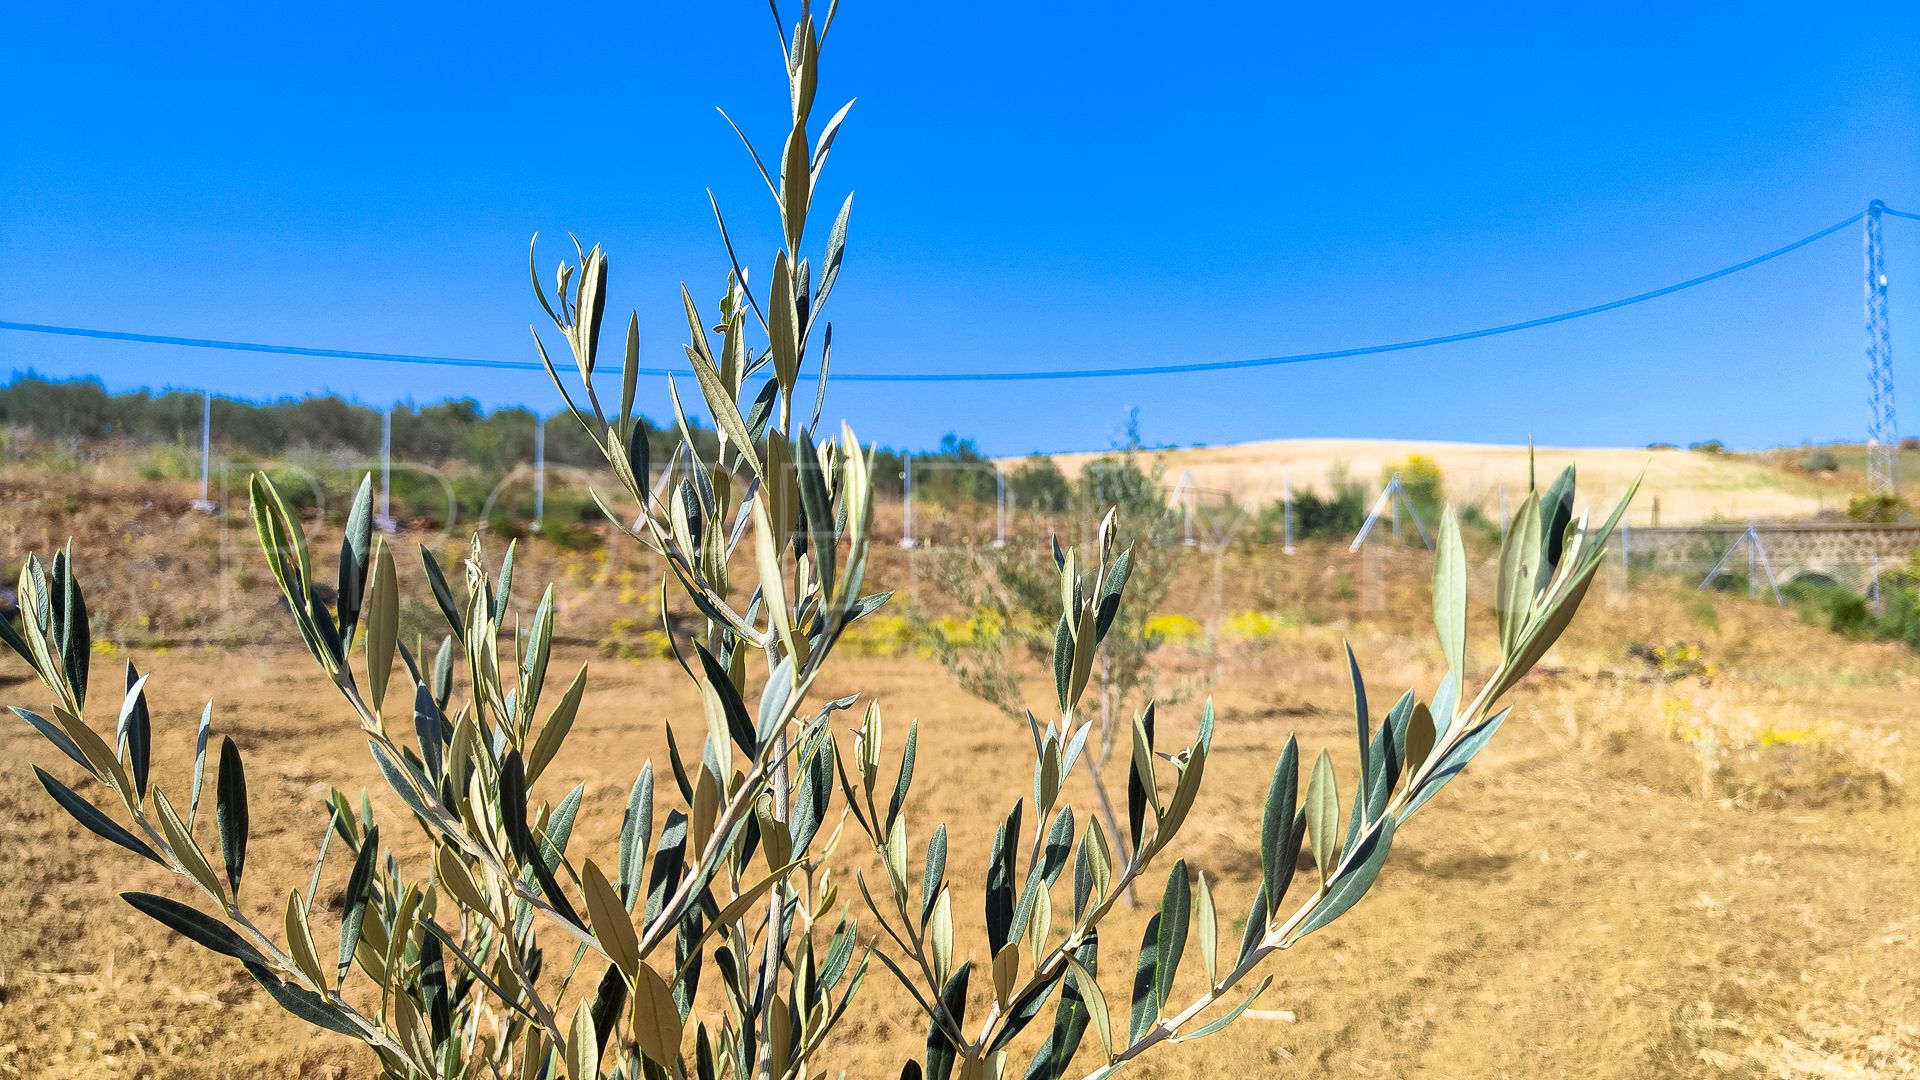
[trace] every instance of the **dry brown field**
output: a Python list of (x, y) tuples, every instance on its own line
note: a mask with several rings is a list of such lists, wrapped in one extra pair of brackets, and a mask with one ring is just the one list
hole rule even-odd
[[(1132, 1076), (1863, 1077), (1920, 1075), (1920, 812), (1909, 793), (1920, 660), (1901, 646), (1846, 642), (1767, 604), (1692, 594), (1689, 582), (1604, 580), (1572, 632), (1517, 693), (1515, 716), (1474, 766), (1401, 835), (1376, 889), (1350, 916), (1275, 960), (1263, 1017), (1145, 1059)], [(381, 819), (405, 831), (352, 724), (278, 615), (247, 533), (183, 515), (185, 494), (166, 485), (42, 484), (7, 478), (0, 549), (10, 561), (73, 534), (107, 648), (94, 657), (98, 681), (129, 657), (152, 672), (159, 783), (182, 786), (201, 703), (215, 698), (215, 725), (246, 749), (254, 801), (250, 901), (259, 916), (309, 871), (327, 789), (372, 790)], [(88, 836), (38, 790), (29, 762), (67, 774), (54, 750), (9, 716), (0, 746), (0, 1078), (342, 1078), (372, 1075), (352, 1045), (286, 1018), (234, 965), (170, 936), (114, 897), (127, 888), (191, 897), (161, 871)], [(1280, 743), (1297, 731), (1307, 755), (1329, 746), (1347, 776), (1354, 757), (1340, 642), (1351, 639), (1378, 694), (1435, 685), (1440, 661), (1418, 588), (1430, 565), (1420, 552), (1356, 556), (1311, 547), (1291, 559), (1270, 551), (1184, 558), (1182, 606), (1208, 633), (1163, 652), (1171, 674), (1207, 688), (1221, 715), (1207, 785), (1180, 846), (1213, 883), (1224, 914), (1242, 912), (1256, 882), (1259, 804)], [(542, 783), (547, 799), (586, 784), (577, 851), (608, 850), (628, 784), (644, 759), (664, 760), (664, 725), (701, 723), (693, 688), (672, 662), (640, 655), (652, 577), (645, 564), (530, 544), (520, 581), (558, 581), (564, 650), (555, 667), (591, 663), (589, 690), (573, 740)], [(955, 881), (980, 882), (994, 823), (1028, 787), (1029, 735), (954, 688), (937, 665), (910, 650), (844, 658), (823, 695), (858, 692), (879, 701), (895, 726), (920, 719), (922, 766), (909, 816), (917, 842), (947, 821)], [(878, 965), (827, 1063), (853, 1077), (892, 1077), (925, 1037)], [(908, 587), (898, 603), (938, 610), (915, 559), (893, 550), (873, 573)], [(0, 659), (0, 702), (45, 705), (11, 657)], [(976, 959), (983, 948), (979, 899), (959, 889), (955, 910)], [(1163, 717), (1166, 738), (1190, 736), (1198, 703)], [(1145, 913), (1125, 913), (1108, 941), (1136, 942)], [(1248, 611), (1272, 617), (1254, 634), (1227, 630)], [(403, 561), (403, 589), (419, 584), (412, 561)], [(1124, 1001), (1121, 962), (1107, 993)]]
[[(1847, 509), (1848, 486), (1830, 479), (1810, 476), (1783, 466), (1792, 459), (1786, 455), (1711, 454), (1678, 449), (1542, 447), (1536, 450), (1536, 465), (1542, 484), (1569, 463), (1579, 466), (1583, 495), (1597, 506), (1616, 502), (1644, 467), (1646, 476), (1629, 520), (1632, 525), (1678, 525), (1712, 521), (1776, 520)], [(1426, 455), (1438, 462), (1452, 497), (1496, 514), (1502, 486), (1515, 505), (1526, 491), (1529, 451), (1523, 446), (1447, 442), (1351, 439), (1298, 439), (1167, 450), (1157, 454), (1171, 483), (1189, 472), (1193, 483), (1212, 495), (1229, 494), (1237, 506), (1255, 508), (1280, 500), (1288, 484), (1325, 493), (1338, 471), (1376, 491), (1388, 469), (1412, 454)], [(1068, 454), (1053, 458), (1070, 477), (1098, 454)]]

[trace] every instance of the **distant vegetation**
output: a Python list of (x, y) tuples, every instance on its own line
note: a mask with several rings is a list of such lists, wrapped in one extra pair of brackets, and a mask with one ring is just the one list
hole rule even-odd
[(1832, 450), (1824, 446), (1808, 446), (1803, 450), (1797, 466), (1803, 471), (1814, 474), (1829, 474), (1838, 472), (1840, 468), (1839, 460)]
[[(203, 404), (200, 392), (183, 390), (108, 392), (99, 378), (50, 379), (28, 370), (0, 387), (0, 425), (16, 436), (10, 456), (39, 452), (52, 460), (69, 459), (81, 448), (116, 447), (152, 450), (141, 470), (147, 480), (196, 476)], [(260, 402), (217, 397), (211, 403), (215, 452), (248, 467), (265, 459), (293, 459), (331, 490), (347, 491), (381, 445), (381, 412), (376, 408), (329, 394)], [(535, 460), (536, 413), (518, 406), (488, 410), (471, 398), (395, 406), (392, 429), (393, 460), (450, 469), (462, 517), (471, 516), (505, 473)], [(907, 456), (914, 457), (916, 498), (939, 504), (991, 504), (997, 496), (993, 462), (968, 438), (949, 432), (931, 452), (879, 448), (874, 457), (874, 488), (880, 497), (900, 497)], [(1036, 457), (1009, 473), (1009, 496), (1021, 507), (1049, 512), (1065, 510), (1072, 488), (1051, 460)], [(559, 413), (546, 419), (546, 461), (555, 465), (590, 467), (605, 463), (603, 453), (575, 420)], [(445, 493), (423, 477), (394, 476), (396, 512), (408, 517), (435, 518), (444, 511)], [(654, 460), (665, 461), (681, 443), (667, 426), (641, 418)], [(712, 428), (690, 418), (692, 443), (707, 461), (715, 455), (718, 440)], [(307, 496), (303, 484), (288, 484), (288, 499), (298, 502)]]
[(1904, 500), (1893, 493), (1857, 495), (1849, 501), (1848, 517), (1856, 522), (1876, 524), (1890, 524), (1904, 520), (1910, 516), (1910, 509)]
[[(1324, 495), (1309, 487), (1293, 492), (1291, 534), (1293, 540), (1350, 538), (1364, 522), (1369, 494), (1365, 484), (1349, 479), (1344, 468), (1336, 467), (1329, 483), (1330, 491)], [(1287, 507), (1284, 501), (1274, 501), (1261, 508), (1255, 520), (1258, 539), (1265, 543), (1281, 543), (1287, 536)]]
[[(13, 434), (9, 456), (39, 455), (51, 463), (69, 462), (84, 449), (117, 448), (147, 451), (138, 470), (148, 480), (196, 477), (203, 396), (187, 390), (108, 392), (98, 378), (53, 379), (25, 371), (0, 388), (0, 426)], [(509, 472), (534, 462), (536, 415), (525, 407), (484, 408), (472, 398), (397, 406), (393, 413), (392, 459), (435, 468), (440, 476), (398, 469), (393, 476), (393, 511), (402, 519), (440, 522), (450, 495), (461, 520), (475, 518)], [(313, 506), (316, 482), (337, 503), (380, 451), (381, 411), (332, 394), (258, 402), (216, 397), (211, 404), (215, 452), (241, 469), (266, 466), (295, 505)], [(873, 486), (879, 498), (901, 497), (907, 458), (912, 456), (915, 500), (925, 504), (964, 510), (990, 509), (998, 497), (995, 462), (970, 437), (950, 432), (930, 451), (878, 448), (873, 459)], [(1059, 515), (1127, 501), (1131, 485), (1162, 482), (1132, 460), (1151, 456), (1134, 435), (1131, 456), (1098, 457), (1071, 480), (1050, 457), (1036, 454), (1007, 469), (1006, 494), (1011, 510), (1027, 514)], [(1360, 528), (1377, 487), (1335, 470), (1325, 492), (1306, 487), (1293, 492), (1293, 539), (1347, 540)], [(1446, 493), (1439, 465), (1429, 456), (1415, 454), (1388, 467), (1380, 481), (1398, 471), (1412, 503), (1430, 528), (1436, 524)], [(589, 467), (603, 462), (603, 454), (573, 419), (561, 413), (546, 419), (546, 459), (551, 465)], [(549, 489), (546, 508), (549, 526), (560, 532), (600, 516), (585, 494)], [(1280, 542), (1285, 531), (1285, 504), (1278, 500), (1251, 509), (1253, 535), (1262, 542)], [(677, 433), (641, 418), (654, 459), (662, 462), (680, 446)], [(507, 533), (530, 513), (529, 492), (496, 507), (494, 528)], [(691, 441), (711, 461), (717, 443), (713, 428), (694, 422)], [(1480, 525), (1477, 513), (1469, 510), (1465, 524)]]
[(1920, 650), (1920, 556), (1915, 556), (1906, 566), (1880, 575), (1877, 597), (1864, 597), (1850, 589), (1831, 582), (1804, 578), (1781, 587), (1782, 598), (1795, 607), (1805, 622), (1860, 641), (1899, 641)]
[[(176, 390), (108, 393), (98, 378), (54, 380), (26, 371), (0, 389), (0, 423), (51, 441), (198, 446), (204, 400), (199, 392)], [(216, 397), (212, 403), (212, 424), (216, 446), (228, 452), (270, 457), (292, 451), (369, 456), (379, 453), (381, 411), (331, 394), (257, 402)], [(487, 411), (470, 398), (425, 405), (401, 404), (394, 409), (392, 450), (395, 459), (436, 464), (455, 460), (496, 472), (533, 460), (536, 415), (519, 406)], [(600, 462), (603, 456), (579, 424), (562, 414), (546, 420), (548, 461), (586, 466)], [(663, 458), (677, 443), (668, 433), (649, 427), (649, 440)], [(713, 432), (701, 427), (706, 452), (712, 452)]]
[[(204, 401), (200, 392), (184, 390), (108, 392), (98, 377), (53, 379), (25, 370), (0, 387), (0, 425), (52, 443), (198, 447)], [(212, 427), (216, 450), (265, 458), (290, 453), (372, 455), (379, 453), (382, 415), (377, 408), (329, 394), (259, 402), (221, 397), (212, 400)], [(393, 411), (392, 453), (395, 459), (435, 465), (454, 462), (496, 472), (534, 461), (536, 413), (517, 405), (488, 410), (471, 397), (427, 404), (401, 403)], [(992, 460), (980, 451), (972, 438), (949, 433), (930, 452), (881, 448), (876, 463), (876, 490), (898, 494), (906, 455), (933, 467), (915, 477), (916, 495), (937, 501), (992, 499), (995, 495)], [(590, 467), (603, 464), (603, 454), (580, 425), (563, 413), (546, 418), (546, 455), (548, 462)], [(1010, 490), (1025, 504), (1064, 508), (1068, 484), (1050, 460), (1038, 456), (1009, 475)], [(680, 443), (668, 426), (643, 419), (655, 460), (664, 460)], [(718, 439), (711, 428), (690, 417), (694, 444), (703, 457), (712, 457)]]

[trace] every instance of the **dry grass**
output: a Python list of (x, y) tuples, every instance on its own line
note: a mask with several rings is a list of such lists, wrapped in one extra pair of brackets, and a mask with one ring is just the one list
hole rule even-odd
[[(1849, 1077), (1909, 1075), (1920, 1069), (1919, 815), (1899, 779), (1912, 773), (1911, 702), (1920, 666), (1903, 648), (1850, 643), (1800, 625), (1787, 612), (1722, 597), (1705, 610), (1683, 590), (1658, 586), (1596, 596), (1570, 638), (1519, 692), (1515, 719), (1474, 767), (1404, 833), (1375, 893), (1349, 917), (1281, 958), (1263, 1008), (1293, 1018), (1254, 1020), (1147, 1060), (1133, 1076), (1254, 1074), (1398, 1077)], [(0, 732), (0, 994), (0, 1077), (346, 1078), (371, 1075), (351, 1045), (284, 1018), (234, 966), (170, 937), (112, 897), (123, 888), (175, 890), (165, 875), (87, 836), (36, 788), (25, 763), (60, 764), (34, 733), (14, 723)], [(1320, 551), (1291, 560), (1263, 552), (1190, 567), (1193, 615), (1212, 628), (1233, 612), (1272, 612), (1273, 628), (1202, 657), (1171, 655), (1168, 663), (1211, 684), (1221, 716), (1207, 789), (1184, 836), (1184, 854), (1211, 877), (1225, 915), (1243, 912), (1259, 870), (1250, 837), (1273, 758), (1289, 732), (1353, 765), (1339, 640), (1351, 637), (1376, 687), (1432, 686), (1439, 662), (1416, 592), (1426, 561), (1418, 555), (1347, 560)], [(327, 786), (380, 788), (350, 723), (271, 610), (235, 603), (194, 617), (247, 635), (244, 648), (132, 646), (154, 699), (160, 784), (180, 788), (200, 702), (216, 695), (216, 724), (247, 747), (256, 803), (251, 903), (260, 905), (308, 872)], [(592, 661), (593, 675), (575, 738), (543, 784), (549, 797), (585, 782), (581, 850), (608, 847), (627, 785), (644, 758), (664, 759), (663, 723), (699, 715), (689, 684), (669, 661), (606, 659), (599, 644), (612, 617), (643, 617), (649, 577), (628, 565), (534, 547), (520, 580), (560, 580), (566, 664)], [(922, 720), (922, 768), (909, 818), (918, 843), (942, 819), (955, 834), (951, 870), (958, 882), (980, 880), (994, 821), (1027, 787), (1028, 735), (954, 689), (931, 663), (912, 655), (847, 658), (823, 693), (868, 693), (897, 721)], [(44, 547), (77, 523), (83, 552), (119, 545), (158, 586), (83, 559), (101, 609), (212, 589), (196, 529), (118, 489), (62, 510), (44, 536), (31, 511), (10, 515), (8, 548)], [(889, 1077), (925, 1036), (878, 971), (828, 1064), (855, 1077)], [(1695, 642), (1713, 671), (1673, 681), (1627, 653), (1631, 643)], [(1143, 921), (1130, 913), (1107, 936), (1116, 974)], [(955, 910), (978, 955), (980, 904), (963, 892)], [(912, 587), (916, 567), (895, 551), (875, 573)], [(1163, 719), (1169, 738), (1190, 733), (1197, 707)], [(35, 686), (0, 687), (0, 701), (37, 703)], [(1778, 751), (1812, 742), (1823, 749), (1817, 765)], [(1714, 732), (1720, 757), (1703, 767), (1700, 735)]]
[[(1580, 468), (1583, 495), (1599, 507), (1616, 501), (1644, 466), (1648, 472), (1630, 523), (1645, 526), (1657, 515), (1660, 524), (1675, 525), (1714, 520), (1749, 521), (1813, 515), (1824, 509), (1845, 509), (1849, 489), (1838, 478), (1818, 479), (1791, 470), (1781, 458), (1630, 448), (1541, 448), (1536, 452), (1539, 475), (1546, 479), (1571, 462)], [(1190, 471), (1196, 486), (1230, 494), (1237, 506), (1256, 508), (1280, 500), (1288, 476), (1296, 489), (1314, 488), (1325, 495), (1334, 469), (1343, 467), (1350, 478), (1376, 490), (1390, 464), (1419, 453), (1435, 458), (1454, 498), (1479, 504), (1491, 515), (1496, 512), (1499, 487), (1504, 486), (1515, 507), (1527, 483), (1527, 449), (1523, 446), (1364, 439), (1307, 439), (1266, 441), (1165, 451), (1161, 457), (1170, 478)], [(1056, 462), (1072, 477), (1094, 454), (1057, 456)]]

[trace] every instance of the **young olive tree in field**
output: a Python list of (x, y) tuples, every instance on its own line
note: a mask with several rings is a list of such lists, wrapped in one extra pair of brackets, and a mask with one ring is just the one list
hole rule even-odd
[[(1110, 511), (1126, 540), (1121, 556), (1129, 601), (1114, 613), (1090, 672), (1091, 704), (1084, 712), (1094, 722), (1080, 763), (1093, 788), (1099, 813), (1122, 859), (1131, 857), (1128, 835), (1119, 825), (1119, 802), (1105, 782), (1112, 756), (1127, 745), (1126, 725), (1147, 703), (1179, 704), (1190, 690), (1163, 688), (1154, 658), (1165, 642), (1149, 622), (1171, 595), (1178, 564), (1172, 551), (1180, 543), (1180, 516), (1168, 501), (1161, 464), (1142, 452), (1136, 416), (1129, 420), (1127, 441), (1082, 467), (1070, 509), (1100, 508), (1082, 520), (1097, 521)], [(949, 622), (923, 618), (919, 621), (934, 656), (963, 690), (1020, 723), (1034, 723), (1026, 695), (1023, 661), (1051, 669), (1058, 640), (1061, 550), (1056, 540), (1050, 551), (1025, 547), (1002, 550), (955, 548), (938, 552), (929, 563), (942, 595), (953, 598), (971, 617), (956, 630)]]
[[(763, 285), (753, 287), (722, 222), (731, 267), (717, 310), (704, 311), (684, 289), (692, 383), (671, 382), (681, 446), (657, 463), (632, 408), (639, 366), (635, 318), (628, 319), (617, 399), (599, 396), (609, 262), (599, 248), (581, 249), (536, 291), (571, 364), (547, 362), (573, 416), (602, 451), (618, 491), (600, 497), (608, 518), (653, 554), (698, 619), (676, 654), (703, 707), (666, 726), (669, 769), (640, 768), (613, 848), (589, 853), (572, 842), (585, 790), (555, 791), (547, 772), (582, 717), (586, 670), (550, 680), (556, 629), (551, 588), (529, 607), (515, 588), (512, 550), (495, 570), (476, 544), (455, 582), (424, 549), (416, 575), (447, 627), (431, 658), (400, 641), (400, 573), (362, 485), (334, 566), (323, 565), (285, 501), (263, 477), (251, 484), (252, 515), (267, 563), (302, 641), (350, 715), (403, 814), (388, 820), (334, 792), (312, 873), (260, 920), (245, 758), (204, 712), (189, 774), (157, 775), (145, 676), (131, 668), (105, 692), (91, 676), (87, 608), (70, 550), (28, 560), (20, 578), (21, 628), (0, 620), (0, 635), (45, 684), (52, 714), (14, 710), (68, 760), (35, 772), (50, 797), (89, 831), (180, 879), (167, 893), (124, 892), (127, 903), (198, 945), (230, 958), (302, 1022), (363, 1044), (385, 1079), (556, 1080), (815, 1077), (835, 1070), (834, 1030), (863, 989), (924, 1015), (928, 1037), (901, 1077), (1105, 1077), (1159, 1044), (1218, 1031), (1260, 993), (1270, 958), (1350, 910), (1376, 880), (1398, 830), (1488, 742), (1506, 714), (1498, 703), (1566, 627), (1594, 575), (1608, 531), (1573, 519), (1572, 473), (1525, 503), (1500, 556), (1498, 660), (1486, 682), (1467, 692), (1465, 561), (1452, 519), (1442, 528), (1434, 611), (1450, 674), (1428, 699), (1407, 692), (1377, 722), (1356, 664), (1352, 666), (1360, 765), (1347, 811), (1326, 755), (1304, 772), (1292, 741), (1280, 754), (1260, 828), (1261, 877), (1240, 943), (1224, 949), (1210, 885), (1189, 875), (1174, 845), (1202, 787), (1214, 721), (1204, 709), (1191, 742), (1171, 754), (1152, 705), (1130, 720), (1124, 826), (1103, 828), (1063, 800), (1061, 780), (1086, 751), (1088, 682), (1122, 609), (1130, 570), (1109, 517), (1088, 557), (1061, 552), (1052, 719), (1034, 726), (1032, 807), (1016, 801), (993, 837), (954, 838), (992, 851), (985, 883), (949, 881), (945, 825), (918, 840), (909, 829), (916, 734), (883, 777), (883, 722), (873, 705), (853, 724), (854, 698), (821, 700), (820, 677), (844, 630), (887, 600), (866, 585), (871, 459), (847, 428), (821, 439), (822, 393), (801, 394), (803, 370), (824, 383), (831, 337), (821, 315), (843, 262), (848, 204), (841, 204), (817, 264), (802, 253), (824, 163), (848, 109), (813, 123), (819, 58), (833, 22), (804, 8), (781, 36), (792, 126), (772, 164), (754, 155), (778, 209), (783, 241)], [(1100, 925), (1131, 884), (1165, 868), (1165, 888), (1142, 943), (1101, 942)], [(864, 836), (884, 867), (884, 881), (853, 877), (871, 924), (844, 915), (841, 839)], [(985, 947), (957, 942), (955, 904), (984, 905)], [(1176, 971), (1197, 954), (1208, 988), (1190, 1002), (1170, 999)], [(1134, 971), (1127, 1000), (1108, 1002), (1097, 975), (1117, 963)], [(323, 880), (340, 883), (340, 925), (314, 919)], [(719, 440), (696, 446), (686, 404), (703, 404)], [(976, 962), (992, 994), (968, 993)], [(1303, 848), (1315, 868), (1294, 882)], [(875, 959), (892, 978), (868, 980)]]

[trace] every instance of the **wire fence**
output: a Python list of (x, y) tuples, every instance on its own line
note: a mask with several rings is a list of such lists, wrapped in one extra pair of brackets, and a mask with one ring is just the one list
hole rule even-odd
[[(661, 654), (659, 564), (606, 520), (608, 510), (632, 526), (640, 508), (611, 499), (609, 478), (593, 470), (529, 461), (492, 474), (448, 464), (343, 455), (265, 459), (219, 454), (210, 445), (202, 457), (133, 458), (14, 459), (4, 467), (13, 557), (75, 540), (80, 565), (95, 580), (100, 638), (128, 647), (292, 645), (247, 509), (248, 477), (266, 473), (309, 525), (317, 567), (328, 567), (356, 486), (371, 476), (380, 520), (406, 567), (418, 567), (414, 546), (426, 547), (453, 573), (478, 535), (492, 561), (516, 542), (522, 582), (552, 582), (576, 642), (618, 657)], [(1170, 561), (1186, 583), (1168, 604), (1180, 632), (1213, 642), (1245, 628), (1320, 616), (1319, 607), (1358, 619), (1412, 602), (1432, 571), (1431, 540), (1436, 525), (1393, 475), (1380, 485), (1361, 520), (1308, 526), (1295, 518), (1290, 484), (1275, 502), (1256, 509), (1178, 475), (1160, 486), (1165, 508), (1152, 558)], [(960, 553), (977, 560), (1048, 557), (1052, 544), (1091, 543), (1104, 513), (1098, 484), (1084, 484), (1051, 504), (1024, 503), (1010, 490), (1006, 470), (992, 465), (915, 462), (876, 510), (874, 587), (897, 591), (889, 612), (955, 614), (940, 566)], [(1904, 564), (1898, 558), (1810, 558), (1770, 545), (1766, 534), (1707, 531), (1676, 542), (1670, 529), (1657, 547), (1632, 526), (1621, 532), (1592, 593), (1606, 607), (1625, 608), (1637, 590), (1722, 592), (1778, 604), (1796, 579), (1836, 584), (1876, 600), (1881, 575)], [(1458, 490), (1452, 503), (1474, 524), (1464, 527), (1478, 602), (1494, 596), (1495, 553), (1520, 494), (1495, 483)], [(432, 639), (436, 614), (424, 601), (409, 601), (409, 631)], [(657, 496), (681, 474), (664, 466), (656, 471)]]

